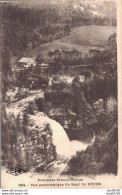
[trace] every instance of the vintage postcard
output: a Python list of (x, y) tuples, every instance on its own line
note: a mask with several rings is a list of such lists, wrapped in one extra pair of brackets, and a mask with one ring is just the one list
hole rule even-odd
[(26, 0), (21, 1), (0, 1), (1, 29), (1, 85), (1, 180), (3, 189), (18, 188), (26, 189), (35, 188), (109, 188), (121, 189), (122, 185), (122, 168), (121, 164), (122, 154), (122, 146), (121, 142), (122, 134), (121, 130), (122, 124), (121, 120), (122, 114), (121, 98), (120, 97), (122, 91), (120, 87), (122, 79), (121, 54), (121, 26), (121, 16), (122, 0)]

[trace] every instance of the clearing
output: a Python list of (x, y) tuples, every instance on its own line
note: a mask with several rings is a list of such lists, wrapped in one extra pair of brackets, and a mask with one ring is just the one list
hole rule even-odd
[(116, 33), (117, 30), (115, 26), (102, 26), (91, 25), (87, 26), (81, 26), (73, 29), (69, 36), (68, 35), (58, 40), (57, 40), (43, 44), (36, 48), (32, 49), (31, 54), (31, 55), (34, 59), (40, 51), (43, 55), (47, 55), (48, 52), (52, 50), (61, 49), (68, 50), (72, 50), (74, 49), (79, 51), (85, 54), (87, 53), (89, 49), (97, 49), (97, 48), (101, 49), (105, 46), (110, 35), (113, 35), (111, 34)]

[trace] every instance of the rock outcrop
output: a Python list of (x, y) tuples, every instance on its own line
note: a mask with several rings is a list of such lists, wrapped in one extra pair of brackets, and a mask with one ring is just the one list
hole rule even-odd
[(38, 169), (39, 169), (43, 170), (45, 166), (49, 163), (55, 160), (55, 148), (52, 142), (52, 133), (46, 121), (43, 121), (44, 115), (43, 113), (37, 113), (34, 115), (30, 115), (25, 113), (19, 108), (17, 109), (15, 113), (15, 108), (11, 109), (7, 109), (7, 114), (5, 111), (3, 115), (2, 114), (3, 120), (2, 119), (3, 125), (2, 137), (6, 137), (4, 140), (2, 144), (3, 153), (2, 156), (2, 164), (6, 165), (9, 168), (13, 168), (18, 167), (26, 171), (33, 169), (38, 171)]

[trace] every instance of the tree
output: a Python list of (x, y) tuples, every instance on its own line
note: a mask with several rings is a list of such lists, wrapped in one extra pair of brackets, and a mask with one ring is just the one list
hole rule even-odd
[(41, 63), (39, 64), (44, 63), (44, 56), (40, 53), (39, 53), (36, 58), (36, 62)]
[(11, 53), (9, 49), (10, 48), (4, 47), (2, 53), (2, 73), (3, 71), (6, 75), (11, 69), (10, 61), (11, 59)]
[(108, 44), (109, 50), (110, 50), (113, 57), (116, 57), (117, 53), (117, 34), (115, 33), (109, 37), (108, 40)]
[(65, 30), (67, 35), (69, 35), (71, 30), (71, 25), (69, 24), (67, 24)]
[(5, 98), (5, 94), (7, 90), (8, 86), (8, 74), (10, 74), (11, 68), (10, 62), (11, 58), (11, 54), (10, 50), (6, 47), (4, 47), (2, 53), (1, 57), (2, 55), (2, 65), (1, 69), (2, 73), (2, 92), (3, 100)]

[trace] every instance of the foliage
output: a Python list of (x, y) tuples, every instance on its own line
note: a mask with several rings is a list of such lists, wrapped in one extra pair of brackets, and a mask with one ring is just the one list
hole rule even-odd
[[(80, 10), (77, 10), (71, 5), (70, 4), (66, 6), (65, 4), (59, 5), (50, 4), (50, 6), (45, 6), (41, 4), (33, 10), (29, 4), (25, 6), (21, 5), (21, 3), (16, 3), (12, 4), (8, 2), (6, 3), (2, 3), (0, 8), (1, 10), (2, 21), (3, 25), (4, 41), (4, 45), (9, 45), (9, 49), (14, 55), (18, 55), (16, 54), (21, 51), (25, 51), (30, 45), (30, 43), (32, 48), (33, 48), (37, 46), (41, 43), (42, 43), (54, 40), (59, 38), (70, 33), (72, 27), (83, 25), (88, 25), (92, 24), (101, 25), (110, 25), (110, 23), (115, 25), (115, 22), (109, 17), (108, 16), (103, 18), (93, 16), (91, 12), (89, 12), (86, 8), (84, 11)], [(13, 29), (17, 29), (14, 32)], [(70, 8), (70, 13), (69, 11)]]
[(86, 151), (82, 152), (78, 152), (74, 157), (69, 160), (68, 165), (69, 168), (67, 170), (64, 174), (78, 175), (97, 175), (105, 173), (112, 173), (116, 175), (117, 175), (117, 163), (118, 153), (117, 138), (118, 140), (117, 132), (117, 128), (116, 123), (108, 132), (101, 137), (101, 136), (96, 137), (95, 144), (94, 142), (93, 146), (89, 146)]
[(44, 63), (44, 56), (40, 53), (39, 53), (36, 58), (36, 62), (40, 64)]

